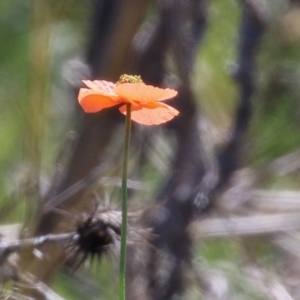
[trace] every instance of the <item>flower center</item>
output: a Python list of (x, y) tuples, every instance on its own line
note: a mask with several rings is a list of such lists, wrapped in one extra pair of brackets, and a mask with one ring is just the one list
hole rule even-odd
[(115, 84), (119, 85), (117, 84), (130, 83), (143, 83), (143, 80), (142, 80), (140, 75), (130, 75), (125, 74), (121, 75), (117, 83)]

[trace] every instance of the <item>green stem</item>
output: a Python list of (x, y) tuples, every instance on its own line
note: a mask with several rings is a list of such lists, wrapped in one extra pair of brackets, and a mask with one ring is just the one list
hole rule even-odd
[(121, 239), (120, 262), (119, 291), (120, 289), (120, 300), (125, 300), (126, 298), (126, 257), (126, 251), (127, 229), (127, 174), (128, 156), (130, 139), (131, 123), (131, 104), (126, 104), (126, 115), (125, 134), (125, 138), (123, 156), (122, 184), (122, 216)]

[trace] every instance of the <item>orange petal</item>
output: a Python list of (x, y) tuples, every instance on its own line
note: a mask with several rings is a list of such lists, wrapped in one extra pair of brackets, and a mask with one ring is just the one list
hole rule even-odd
[(115, 91), (116, 86), (114, 83), (102, 80), (97, 80), (93, 81), (87, 80), (83, 80), (83, 83), (88, 87), (94, 91), (100, 94), (114, 98), (114, 99), (119, 98)]
[(163, 89), (141, 83), (124, 83), (116, 86), (116, 93), (121, 97), (125, 99), (129, 99), (137, 102), (144, 103), (159, 101), (165, 100), (173, 97), (177, 95), (177, 91), (176, 91), (172, 89)]
[[(179, 114), (179, 111), (168, 105), (161, 103), (153, 102), (146, 105), (140, 106), (139, 108), (133, 107), (132, 106), (131, 117), (132, 120), (144, 125), (156, 125), (164, 123), (169, 121)], [(122, 113), (126, 115), (126, 106), (125, 105), (119, 108)]]
[(119, 104), (121, 102), (112, 99), (111, 97), (106, 96), (94, 91), (89, 89), (81, 88), (79, 92), (78, 100), (80, 104), (84, 111), (88, 113), (92, 113), (97, 112), (103, 109), (111, 107)]

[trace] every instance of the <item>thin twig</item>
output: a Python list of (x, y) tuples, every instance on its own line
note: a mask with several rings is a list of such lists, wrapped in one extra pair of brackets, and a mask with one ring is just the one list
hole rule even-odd
[(211, 237), (223, 237), (239, 235), (262, 235), (280, 233), (299, 229), (300, 225), (300, 213), (287, 213), (283, 214), (265, 214), (242, 217), (234, 217), (209, 219), (195, 222), (190, 226), (190, 232), (193, 238), (195, 239)]
[(76, 240), (78, 237), (76, 233), (72, 232), (73, 233), (54, 234), (50, 234), (38, 237), (20, 240), (8, 243), (0, 243), (0, 265), (7, 257), (7, 256), (14, 252), (19, 252), (22, 247), (29, 246), (38, 247), (36, 246), (41, 246), (47, 242), (51, 242), (60, 243), (66, 241), (70, 239)]

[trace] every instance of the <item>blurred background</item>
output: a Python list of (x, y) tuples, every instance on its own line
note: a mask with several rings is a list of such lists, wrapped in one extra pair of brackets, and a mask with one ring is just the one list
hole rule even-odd
[[(123, 0), (56, 1), (52, 0), (0, 0), (0, 177), (0, 227), (1, 237), (0, 266), (1, 298), (10, 299), (118, 299), (118, 256), (120, 195), (124, 118), (115, 108), (86, 116), (78, 105), (77, 95), (83, 79), (99, 79), (116, 82), (122, 73), (141, 75), (145, 83), (178, 90), (178, 97), (167, 102), (180, 111), (180, 115), (168, 124), (150, 127), (133, 123), (129, 167), (129, 191), (130, 223), (128, 261), (128, 299), (212, 299), (300, 299), (299, 277), (300, 273), (300, 133), (300, 0), (227, 0), (161, 0), (157, 1)], [(78, 242), (56, 243), (60, 234), (78, 232), (78, 228), (88, 228), (90, 219), (96, 220), (96, 231), (108, 234), (110, 243), (95, 249)], [(37, 242), (35, 238), (50, 235), (56, 242)], [(32, 241), (25, 245), (17, 242), (25, 239)]]

